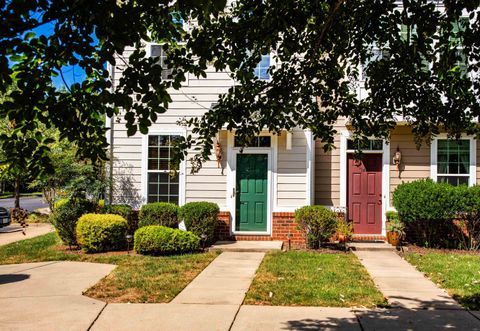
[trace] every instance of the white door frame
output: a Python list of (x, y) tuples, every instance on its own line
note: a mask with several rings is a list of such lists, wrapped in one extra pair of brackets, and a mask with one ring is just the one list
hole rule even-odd
[(241, 148), (237, 147), (234, 147), (234, 133), (228, 132), (227, 146), (228, 150), (227, 157), (227, 193), (226, 197), (227, 201), (227, 205), (231, 215), (231, 224), (230, 233), (236, 235), (271, 235), (272, 231), (272, 219), (274, 184), (274, 160), (274, 156), (277, 144), (277, 136), (273, 135), (268, 132), (262, 132), (260, 136), (271, 136), (271, 145), (269, 148), (259, 147), (247, 147), (243, 148), (243, 154), (265, 154), (268, 156), (267, 197), (267, 224), (266, 231), (235, 231), (236, 219), (236, 196), (234, 193), (236, 190), (236, 167), (237, 155), (241, 153)]
[[(364, 151), (365, 154), (382, 154), (382, 226), (381, 235), (386, 236), (386, 217), (385, 213), (389, 209), (390, 203), (390, 147), (384, 139), (383, 142), (382, 151)], [(353, 152), (353, 151), (347, 149), (347, 141), (353, 134), (349, 131), (341, 131), (340, 150), (340, 203), (341, 207), (345, 207), (347, 217), (348, 210), (347, 201), (348, 190), (347, 183), (348, 171), (347, 154)]]

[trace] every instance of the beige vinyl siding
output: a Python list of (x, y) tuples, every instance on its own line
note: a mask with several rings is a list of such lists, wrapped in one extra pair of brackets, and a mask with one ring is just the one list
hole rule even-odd
[[(177, 121), (184, 117), (188, 118), (200, 116), (206, 112), (218, 99), (218, 95), (226, 92), (233, 82), (227, 73), (221, 72), (215, 72), (214, 68), (210, 68), (207, 72), (207, 78), (198, 78), (192, 75), (188, 75), (188, 80), (180, 90), (169, 90), (172, 100), (167, 111), (163, 114), (159, 114), (156, 122), (150, 128), (150, 132), (155, 133), (165, 130), (185, 130), (178, 126)], [(222, 169), (217, 167), (216, 157), (213, 150), (210, 159), (203, 166), (199, 173), (191, 175), (191, 166), (188, 160), (193, 154), (189, 154), (186, 161), (185, 186), (185, 201), (208, 201), (217, 203), (221, 208), (226, 208), (226, 180), (227, 140), (226, 132), (221, 131), (220, 136), (220, 142), (223, 148), (223, 158), (222, 165), (224, 169), (222, 176)], [(128, 138), (122, 115), (115, 118), (114, 135), (114, 176), (117, 181), (128, 174), (129, 188), (135, 191), (140, 196), (142, 192), (142, 154), (142, 141), (143, 135), (138, 133)], [(118, 83), (126, 64), (119, 58), (114, 71), (114, 84)], [(115, 201), (124, 201), (130, 193), (120, 189), (115, 189)], [(127, 61), (131, 50), (127, 50), (124, 54), (124, 60)], [(146, 202), (145, 197), (140, 197), (140, 203)]]
[(307, 204), (307, 156), (307, 137), (305, 131), (296, 128), (292, 133), (292, 146), (291, 150), (286, 150), (286, 132), (282, 132), (278, 139), (277, 162), (277, 201), (276, 205), (281, 208), (284, 207), (292, 207), (297, 208)]
[[(223, 150), (220, 168), (218, 167), (214, 150), (210, 157), (210, 161), (205, 162), (199, 172), (195, 174), (191, 174), (191, 164), (187, 160), (186, 179), (186, 191), (185, 202), (200, 201), (207, 201), (217, 203), (221, 209), (226, 209), (227, 204), (226, 199), (227, 175), (226, 177), (227, 154), (227, 131), (221, 131), (219, 135), (220, 140), (219, 140)], [(193, 155), (189, 153), (189, 157)]]
[(429, 178), (430, 176), (430, 145), (423, 143), (420, 149), (417, 149), (411, 129), (405, 126), (397, 126), (391, 135), (390, 144), (390, 154), (392, 159), (398, 147), (402, 155), (402, 159), (399, 169), (390, 162), (390, 198), (392, 198), (392, 194), (396, 187), (403, 182), (410, 182), (418, 179)]
[(319, 140), (315, 140), (315, 165), (314, 169), (315, 173), (315, 204), (330, 206), (340, 206), (340, 200), (340, 137), (341, 131), (346, 130), (344, 119), (340, 119), (334, 126), (338, 133), (334, 136), (334, 150), (325, 153), (323, 149), (324, 144)]

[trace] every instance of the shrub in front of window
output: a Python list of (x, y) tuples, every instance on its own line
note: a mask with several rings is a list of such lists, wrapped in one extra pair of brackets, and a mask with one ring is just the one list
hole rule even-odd
[(164, 226), (152, 225), (141, 227), (135, 232), (134, 239), (134, 251), (140, 254), (155, 255), (163, 255), (198, 251), (200, 248), (200, 237), (189, 231), (182, 231), (178, 229), (174, 229)]
[(452, 222), (457, 212), (456, 201), (456, 197), (457, 187), (444, 183), (436, 183), (429, 179), (423, 179), (407, 183), (400, 184), (393, 193), (393, 204), (398, 213), (399, 218), (406, 225), (406, 236), (409, 241), (418, 245), (430, 247), (457, 248), (455, 236), (456, 229)]
[(334, 234), (337, 229), (337, 221), (336, 214), (332, 211), (325, 207), (316, 205), (318, 206), (306, 206), (296, 210), (295, 213), (295, 219), (299, 227), (307, 236), (307, 243), (310, 248), (319, 248), (321, 244), (328, 241)]
[(62, 241), (66, 245), (73, 246), (77, 245), (76, 227), (78, 219), (84, 214), (95, 211), (96, 205), (88, 200), (82, 199), (67, 199), (58, 204), (51, 215), (50, 220)]
[(157, 202), (155, 203), (149, 203), (142, 206), (139, 213), (139, 217), (138, 226), (142, 227), (150, 225), (159, 225), (174, 228), (178, 228), (178, 219), (179, 207), (175, 204), (163, 202)]
[(85, 251), (91, 253), (108, 251), (121, 250), (126, 247), (126, 236), (128, 225), (127, 221), (121, 215), (107, 214), (92, 214), (84, 214), (78, 221), (76, 229), (78, 242), (81, 248)]
[(217, 224), (218, 220), (219, 208), (217, 204), (208, 202), (189, 202), (180, 208), (179, 217), (180, 220), (184, 220), (187, 230), (192, 232), (202, 239), (202, 235), (206, 236), (205, 242), (208, 246), (214, 242), (215, 228)]
[(123, 204), (110, 204), (112, 205), (107, 205), (102, 209), (102, 213), (119, 215), (126, 219), (128, 223), (128, 233), (133, 235), (138, 227), (138, 216), (129, 205)]

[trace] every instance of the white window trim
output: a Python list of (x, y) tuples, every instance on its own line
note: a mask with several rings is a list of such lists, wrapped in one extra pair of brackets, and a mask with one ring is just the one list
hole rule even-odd
[[(381, 235), (386, 236), (386, 211), (389, 210), (390, 202), (390, 145), (383, 139), (383, 149), (376, 151), (364, 151), (365, 154), (382, 154), (382, 228)], [(347, 181), (348, 172), (347, 161), (347, 154), (353, 151), (347, 149), (347, 140), (353, 136), (350, 131), (342, 131), (340, 138), (340, 208), (345, 208), (347, 211), (347, 196), (348, 192)], [(377, 138), (371, 137), (371, 139), (379, 139)]]
[[(152, 130), (147, 134), (142, 136), (142, 164), (141, 183), (142, 201), (142, 205), (148, 202), (148, 136), (167, 135), (177, 135), (181, 136), (186, 137), (186, 129), (163, 129), (161, 130)], [(179, 206), (185, 205), (185, 195), (186, 189), (185, 185), (186, 181), (186, 163), (184, 159), (180, 164), (179, 171)]]
[(258, 135), (263, 136), (271, 136), (271, 147), (243, 147), (243, 153), (248, 154), (268, 154), (268, 174), (267, 178), (268, 182), (267, 189), (267, 224), (266, 231), (235, 231), (236, 217), (236, 197), (233, 193), (236, 189), (236, 162), (237, 156), (242, 149), (241, 147), (234, 147), (234, 132), (228, 132), (227, 143), (227, 148), (228, 152), (227, 157), (227, 190), (226, 195), (227, 207), (230, 213), (231, 217), (230, 234), (239, 235), (272, 235), (272, 213), (274, 209), (274, 201), (276, 201), (276, 187), (277, 180), (276, 176), (277, 168), (277, 155), (278, 137), (266, 131), (263, 131)]
[[(430, 178), (435, 182), (437, 182), (438, 176), (437, 170), (438, 140), (443, 140), (448, 139), (448, 135), (444, 133), (436, 136), (432, 141), (430, 151)], [(476, 144), (477, 142), (472, 135), (459, 138), (462, 140), (470, 140), (470, 151), (469, 178), (469, 186), (475, 185), (477, 181), (476, 174), (476, 151), (477, 147)], [(444, 176), (444, 173), (439, 175)]]

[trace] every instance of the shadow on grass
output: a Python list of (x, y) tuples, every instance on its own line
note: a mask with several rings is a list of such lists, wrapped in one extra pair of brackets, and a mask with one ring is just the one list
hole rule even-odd
[(462, 305), (462, 306), (471, 310), (480, 310), (480, 293), (476, 293), (472, 295), (463, 295), (465, 296), (457, 295), (453, 295), (453, 298)]

